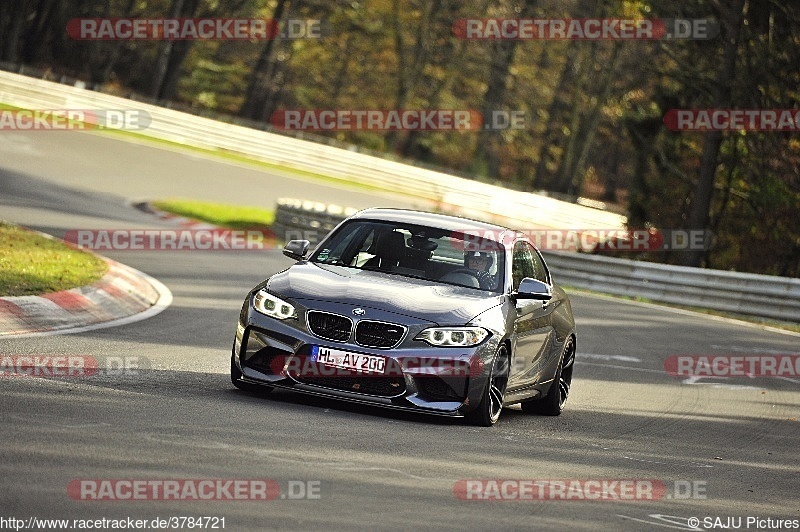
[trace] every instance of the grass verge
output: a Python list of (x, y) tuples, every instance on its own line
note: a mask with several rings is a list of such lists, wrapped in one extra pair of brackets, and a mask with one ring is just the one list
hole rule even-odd
[(149, 202), (152, 206), (160, 210), (181, 216), (232, 229), (243, 229), (258, 230), (269, 229), (275, 219), (275, 211), (258, 207), (238, 206), (219, 203), (180, 199), (171, 199)]
[(15, 225), (0, 221), (0, 296), (14, 296), (33, 295), (60, 291), (87, 285), (99, 280), (109, 270), (106, 262), (93, 254), (73, 248), (56, 239), (51, 239)]

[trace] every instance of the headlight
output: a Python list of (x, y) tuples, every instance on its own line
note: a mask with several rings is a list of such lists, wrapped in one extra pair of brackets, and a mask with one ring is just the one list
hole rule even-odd
[(254, 295), (253, 306), (256, 311), (271, 317), (281, 320), (292, 318), (296, 319), (297, 315), (295, 307), (289, 303), (278, 298), (261, 289)]
[(415, 340), (422, 340), (434, 346), (448, 347), (451, 346), (471, 346), (479, 344), (489, 335), (488, 331), (480, 327), (432, 327), (422, 331), (416, 336)]

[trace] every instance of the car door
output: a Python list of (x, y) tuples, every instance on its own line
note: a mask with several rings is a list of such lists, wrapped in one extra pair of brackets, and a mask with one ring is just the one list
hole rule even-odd
[[(554, 341), (553, 334), (552, 312), (553, 306), (551, 302), (526, 299), (516, 300), (515, 337), (515, 346), (512, 361), (512, 370), (509, 385), (509, 391), (525, 388), (537, 383), (543, 370), (547, 367)], [(541, 258), (530, 243), (520, 239), (514, 244), (512, 256), (512, 289), (516, 292), (522, 279), (528, 277), (550, 284), (550, 276)]]

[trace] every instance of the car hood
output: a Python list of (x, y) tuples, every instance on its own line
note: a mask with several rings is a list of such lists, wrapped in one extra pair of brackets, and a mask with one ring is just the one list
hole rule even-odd
[(470, 288), (434, 283), (427, 280), (340, 266), (301, 262), (271, 277), (267, 282), (268, 291), (280, 297), (333, 302), (388, 311), (444, 325), (456, 325), (465, 324), (479, 314), (502, 303), (506, 296)]

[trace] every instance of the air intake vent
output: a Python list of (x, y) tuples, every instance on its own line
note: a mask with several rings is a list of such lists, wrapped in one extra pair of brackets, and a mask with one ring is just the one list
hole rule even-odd
[(366, 320), (362, 320), (358, 322), (356, 329), (356, 342), (362, 346), (382, 348), (392, 348), (399, 344), (403, 337), (406, 331), (405, 327), (401, 325), (389, 323)]
[(309, 311), (307, 314), (307, 320), (308, 326), (312, 333), (322, 338), (339, 342), (345, 342), (349, 339), (352, 328), (352, 321), (347, 317), (331, 313), (316, 311)]

